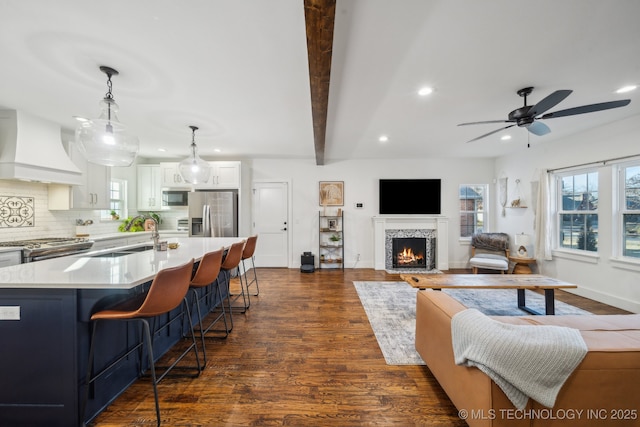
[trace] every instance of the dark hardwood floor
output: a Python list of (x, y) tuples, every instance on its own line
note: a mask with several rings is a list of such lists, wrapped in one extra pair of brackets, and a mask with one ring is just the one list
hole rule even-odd
[[(341, 271), (317, 271), (311, 274), (302, 274), (294, 269), (260, 269), (258, 273), (260, 284), (260, 296), (251, 298), (251, 308), (244, 314), (234, 314), (234, 329), (226, 340), (208, 339), (207, 344), (209, 363), (199, 378), (166, 378), (158, 385), (163, 426), (378, 426), (466, 426), (458, 417), (456, 410), (426, 366), (390, 366), (386, 364), (351, 281), (378, 280), (400, 280), (399, 276), (369, 269), (357, 269)], [(152, 387), (148, 380), (141, 378), (94, 420), (93, 426), (129, 426), (156, 425)], [(624, 313), (624, 311), (559, 291), (558, 299), (598, 314)], [(449, 273), (469, 273), (458, 269)]]

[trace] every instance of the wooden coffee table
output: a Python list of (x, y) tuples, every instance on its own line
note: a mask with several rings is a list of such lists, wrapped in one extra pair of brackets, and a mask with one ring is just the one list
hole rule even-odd
[(402, 274), (401, 278), (415, 288), (440, 290), (445, 288), (452, 289), (517, 289), (517, 303), (519, 308), (529, 313), (537, 315), (542, 314), (526, 306), (525, 295), (525, 290), (544, 290), (545, 300), (545, 315), (555, 315), (555, 289), (577, 288), (577, 285), (568, 283), (557, 279), (541, 275), (480, 274)]

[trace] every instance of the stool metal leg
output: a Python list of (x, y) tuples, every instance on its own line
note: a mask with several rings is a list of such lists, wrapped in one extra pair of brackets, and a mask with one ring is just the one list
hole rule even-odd
[[(234, 302), (242, 296), (243, 301), (243, 305), (233, 305), (233, 308), (241, 309), (241, 313), (244, 313), (250, 306), (250, 300), (248, 295), (245, 291), (245, 287), (243, 283), (242, 275), (240, 274), (240, 270), (239, 266), (235, 268), (236, 272), (236, 276), (240, 283), (240, 293), (231, 295), (235, 297), (233, 300)], [(227, 270), (227, 274), (229, 275), (229, 288), (230, 286), (231, 271)]]
[(139, 319), (143, 324), (145, 339), (147, 344), (148, 352), (149, 362), (154, 393), (156, 411), (157, 423), (158, 427), (161, 425), (161, 421), (158, 395), (154, 361), (151, 333), (148, 321), (145, 319)]
[[(248, 279), (248, 271), (245, 264), (245, 259), (242, 260), (243, 265), (243, 269), (245, 273), (245, 280), (247, 292), (249, 295), (258, 296), (259, 294), (259, 287), (257, 275), (257, 272), (254, 261), (253, 255), (251, 258), (246, 258), (251, 260), (252, 267), (253, 273), (253, 277), (250, 282)], [(251, 294), (249, 288), (254, 282), (256, 287), (256, 292), (253, 294)]]

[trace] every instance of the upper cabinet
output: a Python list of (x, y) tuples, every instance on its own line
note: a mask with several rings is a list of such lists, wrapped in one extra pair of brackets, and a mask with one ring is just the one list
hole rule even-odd
[(137, 209), (140, 211), (148, 211), (159, 210), (162, 208), (161, 173), (161, 169), (159, 165), (145, 164), (137, 165)]
[(162, 187), (171, 188), (185, 188), (190, 189), (192, 185), (184, 181), (179, 171), (178, 166), (179, 162), (160, 162), (160, 170)]
[(240, 170), (241, 170), (240, 166), (241, 162), (237, 161), (214, 161), (216, 162), (208, 162), (212, 168), (212, 172), (209, 179), (206, 183), (200, 184), (195, 186), (196, 189), (236, 189), (240, 188), (241, 175)]
[(215, 161), (208, 164), (212, 167), (212, 172), (207, 182), (200, 184), (193, 185), (185, 182), (180, 174), (177, 162), (166, 162), (160, 163), (160, 168), (162, 187), (169, 188), (182, 188), (189, 189), (193, 188), (202, 190), (207, 189), (236, 189), (240, 188), (240, 169), (241, 161)]
[(74, 142), (69, 142), (67, 148), (69, 157), (72, 161), (82, 172), (82, 184), (70, 186), (66, 185), (53, 184), (49, 186), (49, 210), (55, 210), (82, 209), (88, 209), (97, 210), (110, 208), (110, 183), (111, 171), (110, 167), (89, 163), (79, 150)]

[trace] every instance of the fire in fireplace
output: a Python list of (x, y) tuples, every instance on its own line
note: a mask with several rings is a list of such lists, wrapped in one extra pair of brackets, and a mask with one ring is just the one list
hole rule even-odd
[(426, 238), (393, 238), (392, 243), (392, 250), (393, 268), (426, 268), (425, 256), (426, 250)]

